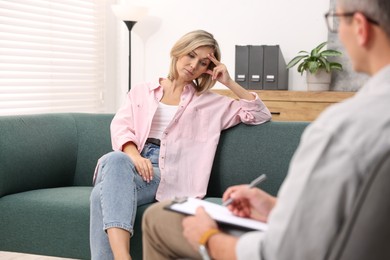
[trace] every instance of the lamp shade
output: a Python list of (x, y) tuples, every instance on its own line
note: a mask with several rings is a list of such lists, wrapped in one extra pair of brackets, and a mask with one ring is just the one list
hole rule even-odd
[(120, 19), (124, 21), (132, 21), (136, 22), (140, 20), (148, 14), (148, 8), (143, 6), (140, 6), (132, 4), (117, 4), (111, 6), (113, 13)]

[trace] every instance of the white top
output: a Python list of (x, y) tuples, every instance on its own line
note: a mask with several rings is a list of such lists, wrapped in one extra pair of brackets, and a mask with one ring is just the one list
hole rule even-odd
[(349, 216), (362, 183), (362, 178), (367, 174), (372, 174), (383, 157), (390, 149), (390, 66), (387, 66), (369, 80), (366, 84), (355, 96), (328, 109), (304, 131), (300, 144), (290, 164), (289, 172), (278, 194), (278, 202), (269, 217), (267, 232), (250, 232), (240, 237), (235, 251), (239, 259), (296, 260), (325, 259), (339, 231), (343, 220)]
[(149, 135), (150, 138), (154, 138), (161, 139), (163, 132), (166, 128), (173, 118), (177, 110), (178, 106), (172, 105), (168, 105), (161, 102), (160, 101), (152, 121), (151, 128)]

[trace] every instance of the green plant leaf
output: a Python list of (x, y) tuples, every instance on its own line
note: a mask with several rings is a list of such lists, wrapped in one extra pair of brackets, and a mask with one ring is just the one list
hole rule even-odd
[(307, 63), (308, 65), (307, 69), (308, 69), (310, 73), (314, 74), (318, 71), (319, 67), (319, 63), (315, 61), (311, 61)]
[(329, 74), (330, 70), (330, 62), (324, 57), (320, 56), (318, 60), (321, 63), (320, 68), (324, 68)]
[(290, 61), (287, 65), (287, 69), (292, 67), (294, 66), (304, 58), (308, 57), (306, 56), (308, 55), (300, 55), (302, 56), (297, 56)]
[(320, 44), (315, 48), (314, 48), (318, 53), (327, 43), (327, 41), (324, 42)]
[(318, 50), (316, 49), (312, 49), (311, 53), (310, 54), (311, 59), (312, 58), (316, 58), (318, 55)]
[(333, 70), (337, 70), (342, 71), (343, 69), (342, 64), (335, 62), (331, 62), (330, 64), (330, 68)]
[(290, 68), (296, 65), (298, 65), (297, 71), (302, 75), (304, 71), (308, 71), (309, 73), (314, 74), (320, 69), (324, 68), (327, 72), (331, 72), (331, 70), (342, 70), (342, 64), (335, 62), (330, 62), (326, 57), (333, 57), (342, 55), (342, 53), (338, 51), (334, 50), (325, 50), (321, 51), (323, 47), (328, 43), (323, 41), (322, 43), (313, 49), (312, 49), (310, 53), (306, 51), (300, 51), (297, 56), (292, 59), (287, 65), (287, 68)]
[(300, 72), (302, 76), (303, 74), (303, 73), (306, 69), (306, 67), (307, 63), (302, 63), (298, 66), (298, 70), (297, 68), (298, 72)]
[(325, 63), (325, 68), (326, 72), (330, 73), (331, 71), (331, 67), (329, 62)]
[(325, 50), (321, 52), (320, 55), (323, 56), (331, 57), (332, 56), (341, 56), (342, 54), (341, 52), (334, 50)]

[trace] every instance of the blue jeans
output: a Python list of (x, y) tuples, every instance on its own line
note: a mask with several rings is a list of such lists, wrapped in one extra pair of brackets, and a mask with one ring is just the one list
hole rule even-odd
[(99, 160), (95, 185), (92, 191), (90, 199), (90, 243), (92, 259), (113, 259), (113, 255), (110, 247), (106, 230), (114, 227), (126, 230), (132, 235), (137, 206), (155, 201), (155, 197), (160, 180), (160, 171), (158, 167), (159, 150), (159, 146), (147, 143), (142, 151), (141, 155), (150, 160), (153, 166), (154, 172), (153, 180), (148, 183), (141, 178), (128, 155), (119, 151), (112, 152), (105, 155)]

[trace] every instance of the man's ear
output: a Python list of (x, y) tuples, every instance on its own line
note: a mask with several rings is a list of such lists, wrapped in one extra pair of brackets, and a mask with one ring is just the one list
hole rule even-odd
[(368, 43), (370, 34), (371, 26), (369, 22), (365, 16), (361, 13), (358, 12), (354, 14), (353, 18), (354, 22), (355, 32), (356, 35), (358, 40), (358, 44), (361, 46), (366, 46)]

